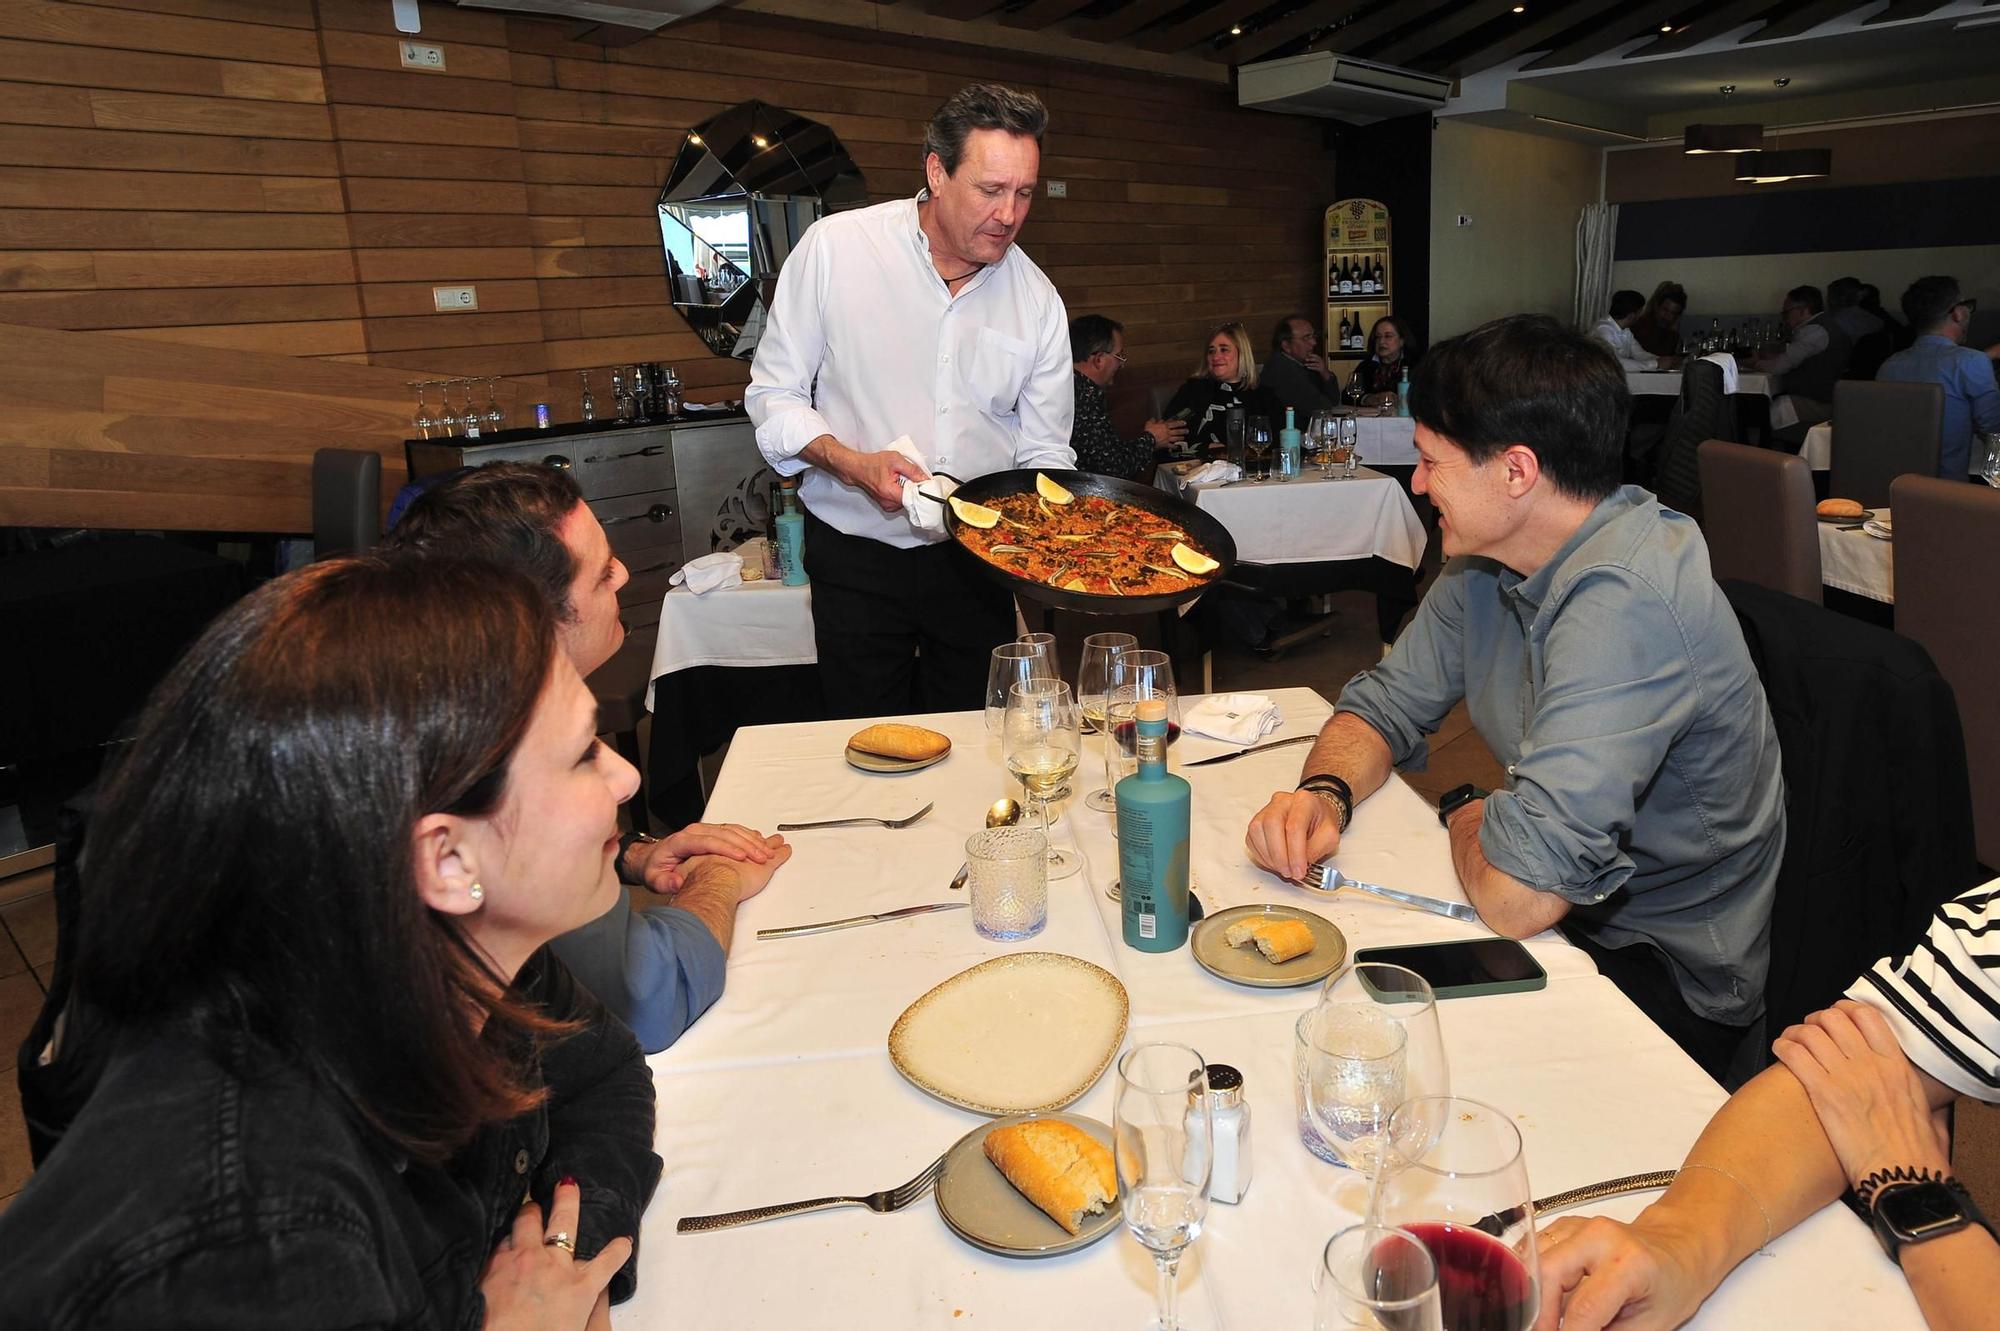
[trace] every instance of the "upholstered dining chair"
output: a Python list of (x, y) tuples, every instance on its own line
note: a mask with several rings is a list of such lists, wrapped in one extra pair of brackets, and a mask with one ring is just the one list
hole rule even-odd
[(1855, 500), (1870, 508), (1888, 506), (1892, 480), (1907, 473), (1936, 477), (1940, 460), (1943, 390), (1938, 384), (1841, 380), (1835, 385), (1832, 453), (1829, 475), (1830, 495)]
[(2000, 491), (1933, 477), (1905, 475), (1891, 483), (1896, 591), (1896, 630), (1923, 645), (1956, 696), (1964, 735), (1973, 799), (1975, 842), (1980, 862), (2000, 868), (2000, 687), (1993, 666), (2000, 658)]
[(1702, 358), (1692, 358), (1682, 368), (1682, 390), (1671, 411), (1664, 436), (1658, 448), (1653, 487), (1663, 503), (1700, 520), (1703, 515), (1704, 498), (1697, 452), (1703, 440), (1714, 439), (1732, 426), (1730, 399), (1723, 391), (1722, 367)]
[(1703, 527), (1716, 580), (1739, 579), (1775, 589), (1818, 605), (1822, 600), (1820, 548), (1811, 471), (1798, 455), (1710, 439), (1699, 444), (1698, 461), (1703, 502)]
[(373, 451), (323, 448), (313, 454), (311, 481), (312, 526), (316, 560), (368, 549), (381, 538), (381, 457)]

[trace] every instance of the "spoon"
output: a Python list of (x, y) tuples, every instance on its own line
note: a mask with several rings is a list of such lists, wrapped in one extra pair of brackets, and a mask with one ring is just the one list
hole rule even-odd
[[(1012, 798), (1004, 797), (994, 802), (985, 815), (985, 825), (989, 828), (1011, 826), (1019, 822), (1023, 814), (1022, 806)], [(951, 890), (963, 889), (969, 876), (969, 863), (962, 865), (949, 886)]]

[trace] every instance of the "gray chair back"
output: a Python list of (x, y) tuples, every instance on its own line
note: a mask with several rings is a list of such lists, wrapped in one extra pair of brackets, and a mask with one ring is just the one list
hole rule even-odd
[(1936, 477), (1940, 461), (1943, 396), (1941, 385), (1895, 382), (1842, 381), (1835, 385), (1833, 423), (1834, 433), (1828, 492), (1835, 497), (1854, 499), (1869, 508), (1889, 506), (1892, 480), (1907, 473)]
[(1976, 852), (1983, 864), (2000, 867), (2000, 682), (1996, 682), (1994, 663), (2000, 660), (2000, 584), (1989, 575), (2000, 568), (2000, 490), (1972, 486), (1960, 481), (1905, 474), (1890, 485), (1895, 535), (1896, 630), (1922, 644), (1955, 694), (1964, 735), (1971, 785)]
[(1733, 431), (1728, 398), (1723, 391), (1722, 367), (1703, 359), (1689, 359), (1682, 369), (1682, 391), (1670, 413), (1666, 434), (1660, 448), (1654, 487), (1663, 504), (1701, 519), (1703, 500), (1696, 452), (1703, 441)]
[(311, 484), (314, 557), (320, 559), (367, 549), (381, 538), (381, 457), (372, 451), (323, 448), (314, 452)]
[(1797, 455), (1708, 439), (1697, 450), (1703, 508), (1702, 521), (1713, 574), (1717, 580), (1738, 579), (1771, 588), (1818, 605), (1823, 600), (1820, 553), (1811, 470)]
[(1149, 400), (1149, 412), (1148, 419), (1155, 420), (1164, 419), (1168, 402), (1181, 385), (1176, 382), (1156, 381), (1148, 386)]

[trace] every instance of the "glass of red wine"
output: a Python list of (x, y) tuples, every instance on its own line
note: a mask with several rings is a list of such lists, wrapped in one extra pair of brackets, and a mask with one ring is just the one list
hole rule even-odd
[[(1115, 787), (1119, 781), (1137, 771), (1136, 707), (1139, 701), (1156, 698), (1166, 700), (1168, 716), (1167, 742), (1170, 747), (1178, 738), (1181, 730), (1181, 711), (1171, 658), (1167, 652), (1153, 649), (1127, 649), (1118, 654), (1118, 680), (1109, 688), (1106, 698), (1105, 734), (1107, 783), (1113, 790), (1113, 810), (1115, 814)], [(1120, 900), (1120, 885), (1115, 881), (1105, 894), (1113, 900)]]
[(1530, 1331), (1539, 1310), (1539, 1282), (1533, 1210), (1520, 1133), (1507, 1114), (1478, 1100), (1443, 1095), (1417, 1097), (1405, 1102), (1391, 1115), (1370, 1221), (1406, 1230), (1426, 1246), (1435, 1262), (1443, 1331)]
[(1436, 1265), (1428, 1249), (1414, 1235), (1399, 1229), (1364, 1222), (1339, 1231), (1326, 1243), (1314, 1281), (1315, 1303), (1314, 1331), (1441, 1331), (1441, 1319)]

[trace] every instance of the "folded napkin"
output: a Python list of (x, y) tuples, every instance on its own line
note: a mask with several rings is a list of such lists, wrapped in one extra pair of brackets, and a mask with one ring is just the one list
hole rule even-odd
[(1739, 389), (1739, 368), (1735, 357), (1725, 352), (1715, 352), (1700, 358), (1720, 366), (1722, 372), (1723, 392), (1728, 395), (1734, 395)]
[(1183, 713), (1182, 726), (1185, 731), (1242, 745), (1250, 744), (1277, 729), (1283, 721), (1280, 709), (1271, 698), (1252, 694), (1223, 694), (1209, 696)]
[[(957, 483), (946, 477), (931, 476), (921, 482), (905, 477), (902, 489), (904, 511), (914, 530), (928, 535), (941, 536), (946, 535), (945, 504), (932, 501), (947, 499), (957, 487)], [(888, 449), (898, 452), (928, 471), (928, 466), (907, 434), (889, 443)]]
[(1233, 482), (1242, 479), (1242, 467), (1224, 460), (1217, 460), (1205, 464), (1186, 473), (1183, 478), (1183, 485), (1194, 486), (1208, 484)]
[(716, 590), (737, 587), (744, 581), (741, 556), (733, 551), (718, 551), (688, 562), (671, 576), (670, 583), (676, 585), (685, 584), (695, 595), (703, 595)]

